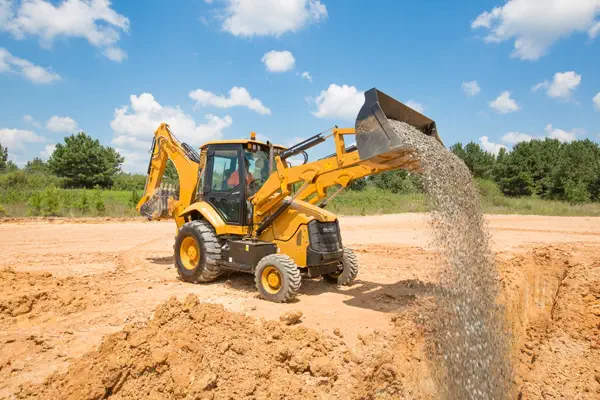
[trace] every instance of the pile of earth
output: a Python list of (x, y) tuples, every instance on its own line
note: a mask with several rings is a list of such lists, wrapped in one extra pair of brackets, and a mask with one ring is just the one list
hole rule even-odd
[(226, 310), (220, 305), (200, 303), (195, 296), (189, 295), (183, 303), (173, 298), (158, 307), (152, 320), (128, 325), (121, 331), (108, 336), (98, 348), (75, 361), (65, 373), (52, 375), (41, 384), (24, 384), (16, 393), (17, 398), (71, 399), (132, 398), (178, 398), (221, 399), (244, 398), (267, 399), (310, 399), (367, 398), (378, 392), (378, 398), (397, 398), (403, 396), (398, 370), (389, 351), (366, 351), (362, 354), (350, 350), (339, 336), (323, 334), (300, 325), (288, 326), (285, 322), (260, 320)]
[(51, 313), (59, 315), (66, 315), (85, 310), (90, 307), (104, 305), (113, 295), (110, 290), (105, 287), (93, 277), (72, 277), (58, 278), (49, 273), (37, 273), (17, 272), (11, 269), (0, 270), (0, 324), (13, 323), (13, 319), (24, 316), (28, 319), (39, 317), (45, 313)]

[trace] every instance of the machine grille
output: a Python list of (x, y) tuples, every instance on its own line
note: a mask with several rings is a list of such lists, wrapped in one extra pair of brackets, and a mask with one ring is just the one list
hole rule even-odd
[(339, 227), (337, 222), (321, 222), (314, 220), (308, 224), (308, 226), (310, 241), (310, 246), (315, 252), (326, 253), (335, 252), (342, 249), (341, 237), (339, 233)]

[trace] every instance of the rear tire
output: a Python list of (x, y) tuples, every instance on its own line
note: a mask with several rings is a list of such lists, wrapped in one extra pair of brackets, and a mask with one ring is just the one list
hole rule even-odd
[(301, 285), (301, 278), (299, 269), (292, 259), (288, 256), (283, 254), (271, 254), (262, 258), (255, 269), (255, 284), (262, 298), (266, 300), (279, 303), (291, 301), (297, 294)]
[(179, 276), (184, 281), (193, 283), (210, 282), (217, 278), (222, 272), (221, 268), (218, 264), (220, 259), (221, 249), (213, 227), (208, 223), (204, 221), (192, 221), (183, 225), (177, 236), (174, 248), (174, 253), (175, 262)]
[(358, 274), (358, 269), (359, 269), (357, 257), (351, 249), (344, 247), (344, 253), (340, 266), (341, 268), (335, 273), (323, 275), (324, 280), (330, 283), (340, 285), (342, 286), (349, 285), (355, 280)]

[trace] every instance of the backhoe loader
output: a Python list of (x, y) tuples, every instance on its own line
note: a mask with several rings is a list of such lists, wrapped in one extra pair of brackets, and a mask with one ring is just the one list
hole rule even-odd
[[(177, 227), (174, 249), (174, 259), (179, 276), (183, 281), (195, 283), (212, 281), (225, 271), (239, 271), (254, 274), (256, 287), (264, 299), (276, 302), (288, 302), (298, 294), (302, 277), (323, 277), (325, 281), (346, 286), (358, 275), (358, 261), (351, 249), (344, 247), (337, 216), (325, 209), (328, 202), (354, 180), (393, 169), (419, 170), (419, 164), (412, 149), (404, 143), (389, 123), (389, 119), (406, 122), (441, 142), (437, 133), (435, 122), (376, 89), (365, 92), (365, 102), (358, 114), (354, 128), (333, 128), (329, 134), (320, 133), (288, 148), (256, 140), (254, 132), (249, 139), (212, 141), (202, 145), (199, 153), (185, 143), (181, 143), (163, 122), (154, 134), (145, 191), (137, 207), (141, 214), (151, 219), (174, 217)], [(325, 141), (332, 136), (335, 144), (335, 154), (309, 163), (306, 150)], [(178, 190), (161, 182), (169, 158), (174, 165), (179, 175)], [(291, 165), (290, 158), (304, 155), (304, 164)], [(344, 139), (353, 135), (357, 144), (347, 147)]]

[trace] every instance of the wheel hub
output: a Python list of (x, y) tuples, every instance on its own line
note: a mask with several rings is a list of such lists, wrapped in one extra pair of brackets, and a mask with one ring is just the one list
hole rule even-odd
[(282, 283), (281, 276), (279, 272), (274, 266), (268, 266), (263, 270), (261, 278), (262, 284), (266, 291), (273, 294), (277, 293), (281, 289)]
[(181, 243), (180, 250), (180, 258), (183, 265), (186, 269), (190, 270), (194, 270), (197, 266), (200, 259), (200, 248), (197, 240), (193, 237), (190, 236), (183, 239)]

